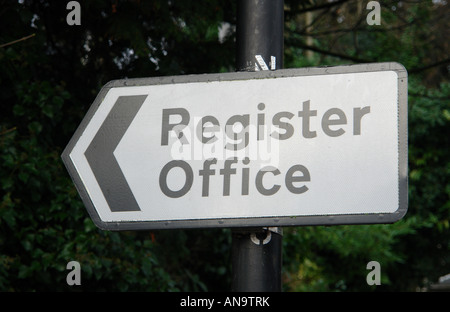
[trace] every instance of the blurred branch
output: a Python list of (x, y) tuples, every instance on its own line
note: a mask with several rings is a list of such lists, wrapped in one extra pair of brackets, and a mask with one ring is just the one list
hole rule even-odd
[(414, 96), (419, 97), (426, 98), (434, 100), (450, 100), (450, 96), (431, 96), (427, 94), (414, 92), (412, 91), (408, 91), (408, 96)]
[(332, 34), (341, 33), (347, 33), (356, 31), (361, 32), (386, 32), (399, 30), (403, 30), (403, 29), (408, 27), (415, 23), (415, 20), (413, 20), (404, 24), (399, 25), (388, 28), (379, 28), (358, 27), (361, 23), (361, 18), (353, 27), (328, 30), (320, 32), (310, 33), (308, 35), (316, 37), (320, 36), (324, 36)]
[(4, 135), (11, 132), (15, 131), (17, 128), (18, 127), (12, 127), (14, 128), (7, 129), (0, 132), (0, 136), (3, 135)]
[[(335, 57), (346, 60), (349, 60), (358, 63), (365, 63), (376, 62), (376, 60), (372, 60), (364, 59), (356, 57), (327, 50), (322, 49), (304, 44), (298, 40), (291, 38), (286, 39), (286, 44), (299, 48), (316, 52), (322, 54)], [(442, 65), (446, 64), (450, 64), (450, 58), (447, 58), (428, 65), (409, 69), (408, 72), (410, 74), (416, 74), (429, 69)]]
[(13, 41), (3, 44), (0, 45), (0, 49), (1, 48), (11, 45), (12, 45), (19, 42), (24, 41), (31, 38), (35, 36), (35, 33), (34, 33), (30, 35)]
[(320, 5), (315, 6), (299, 10), (294, 13), (300, 14), (313, 11), (319, 10), (327, 8), (330, 8), (334, 6), (340, 5), (344, 3), (350, 1), (348, 0), (338, 0), (340, 1), (331, 2)]
[(313, 51), (318, 53), (335, 57), (343, 59), (352, 61), (358, 63), (369, 63), (374, 61), (359, 58), (348, 55), (338, 53), (331, 51), (321, 49), (313, 46), (309, 46), (297, 41), (297, 40), (290, 38), (292, 39), (286, 39), (286, 43), (287, 45), (291, 45), (299, 48)]
[(421, 67), (415, 68), (410, 69), (408, 72), (411, 73), (418, 73), (427, 70), (431, 68), (445, 64), (450, 63), (450, 58), (446, 58), (448, 59), (441, 60), (437, 62)]

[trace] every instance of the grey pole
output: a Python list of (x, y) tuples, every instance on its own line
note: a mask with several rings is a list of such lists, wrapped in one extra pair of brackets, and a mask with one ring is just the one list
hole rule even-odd
[[(260, 55), (268, 66), (269, 69), (281, 69), (283, 66), (283, 61), (284, 41), (283, 37), (284, 27), (284, 0), (238, 0), (237, 13), (237, 36), (236, 63), (237, 71), (255, 71), (256, 56)], [(272, 57), (275, 57), (276, 64), (271, 64)]]
[[(284, 0), (238, 0), (237, 13), (237, 34), (236, 67), (237, 71), (274, 70), (283, 68), (283, 54), (284, 46), (283, 41), (284, 19)], [(282, 242), (282, 229), (277, 227), (269, 228), (233, 229), (232, 252), (232, 290), (239, 292), (281, 292)]]
[(232, 291), (241, 292), (281, 292), (282, 242), (282, 228), (239, 229), (233, 230), (232, 251)]

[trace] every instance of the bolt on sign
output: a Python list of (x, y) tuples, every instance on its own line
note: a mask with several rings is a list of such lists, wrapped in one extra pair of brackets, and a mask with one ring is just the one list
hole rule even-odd
[(403, 217), (407, 210), (407, 71), (399, 63), (375, 63), (344, 66), (196, 75), (118, 80), (105, 84), (63, 153), (62, 158), (92, 219), (99, 228), (111, 230), (266, 226), (288, 226), (334, 224), (391, 223)]

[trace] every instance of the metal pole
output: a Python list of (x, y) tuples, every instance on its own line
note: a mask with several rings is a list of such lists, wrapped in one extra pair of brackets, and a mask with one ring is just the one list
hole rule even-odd
[(281, 292), (282, 242), (282, 228), (275, 228), (241, 229), (233, 230), (232, 253), (232, 291), (241, 292)]
[[(284, 24), (284, 0), (238, 0), (237, 13), (237, 34), (236, 65), (237, 71), (252, 71), (260, 69), (264, 70), (258, 61), (257, 56), (260, 55), (267, 65), (268, 69), (281, 69), (283, 66), (283, 60), (284, 42), (283, 38)], [(276, 63), (272, 64), (273, 56)]]
[[(284, 0), (238, 0), (237, 15), (237, 33), (236, 68), (239, 71), (272, 70), (281, 69), (283, 65)], [(281, 292), (282, 242), (282, 229), (277, 227), (269, 228), (233, 229), (232, 254), (232, 290), (240, 292)]]

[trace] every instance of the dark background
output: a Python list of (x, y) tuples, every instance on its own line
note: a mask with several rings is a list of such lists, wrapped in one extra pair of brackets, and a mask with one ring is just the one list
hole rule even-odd
[[(102, 86), (113, 79), (235, 71), (235, 45), (236, 1), (137, 0), (81, 1), (81, 25), (69, 26), (66, 21), (68, 1), (32, 0), (0, 1), (0, 291), (228, 291), (231, 283), (231, 233), (229, 229), (109, 232), (99, 230), (91, 221), (59, 156)], [(285, 228), (283, 240), (283, 291), (410, 291), (429, 290), (439, 277), (450, 272), (450, 206), (449, 123), (450, 119), (449, 48), (449, 10), (447, 0), (381, 1), (381, 25), (367, 25), (367, 1), (303, 1), (285, 0), (284, 68), (390, 61), (402, 63), (409, 73), (409, 211), (403, 219), (392, 225), (326, 226)], [(81, 286), (68, 286), (66, 264), (73, 259), (81, 264)], [(381, 286), (368, 286), (366, 263), (377, 260), (381, 265)]]

